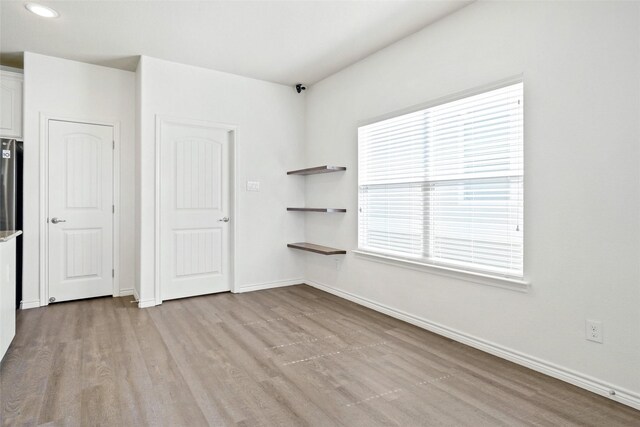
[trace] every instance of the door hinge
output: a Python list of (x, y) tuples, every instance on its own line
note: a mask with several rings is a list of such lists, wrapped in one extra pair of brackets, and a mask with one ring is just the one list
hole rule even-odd
[(115, 149), (115, 141), (112, 141), (112, 149)]
[(112, 213), (115, 213), (115, 205), (112, 205)]
[(116, 270), (112, 269), (112, 278), (116, 277), (115, 276), (115, 271)]

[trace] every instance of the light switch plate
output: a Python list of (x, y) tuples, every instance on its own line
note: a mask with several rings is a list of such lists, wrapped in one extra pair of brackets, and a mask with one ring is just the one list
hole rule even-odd
[(258, 181), (247, 181), (246, 185), (246, 189), (247, 191), (258, 192), (260, 191), (260, 182)]

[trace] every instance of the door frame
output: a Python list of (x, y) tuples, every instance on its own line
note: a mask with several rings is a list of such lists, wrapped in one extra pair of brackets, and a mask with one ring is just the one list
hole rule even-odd
[(161, 129), (163, 124), (174, 124), (227, 130), (231, 135), (228, 150), (229, 156), (228, 160), (229, 176), (229, 216), (231, 216), (229, 238), (229, 255), (231, 259), (229, 276), (231, 293), (238, 289), (236, 281), (236, 265), (237, 261), (236, 252), (238, 214), (237, 203), (237, 181), (238, 161), (237, 157), (238, 149), (238, 125), (178, 117), (167, 115), (155, 114), (155, 202), (154, 206), (155, 220), (154, 238), (155, 242), (154, 267), (154, 293), (155, 305), (160, 305), (163, 301), (161, 292), (160, 270), (161, 240), (160, 236), (161, 212), (161, 202)]
[(92, 125), (110, 126), (113, 130), (113, 137), (114, 143), (112, 165), (112, 202), (115, 207), (115, 211), (112, 217), (112, 267), (114, 271), (112, 279), (112, 296), (117, 297), (120, 293), (120, 267), (119, 263), (120, 255), (120, 153), (120, 122), (116, 120), (107, 120), (91, 118), (82, 118), (75, 116), (67, 116), (56, 114), (49, 114), (40, 112), (39, 125), (40, 176), (39, 237), (40, 258), (39, 262), (40, 272), (40, 306), (49, 306), (49, 253), (48, 228), (49, 200), (49, 121), (58, 121)]

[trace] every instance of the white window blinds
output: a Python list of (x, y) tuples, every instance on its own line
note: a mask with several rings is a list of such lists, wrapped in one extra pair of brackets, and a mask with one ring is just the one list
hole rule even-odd
[(361, 250), (409, 259), (429, 264), (517, 278), (523, 277), (523, 83), (518, 83), (368, 125), (358, 128), (359, 165), (359, 246)]

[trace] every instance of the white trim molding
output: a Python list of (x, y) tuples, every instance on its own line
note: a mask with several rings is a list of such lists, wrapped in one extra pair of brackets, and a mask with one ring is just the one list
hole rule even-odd
[(140, 301), (140, 298), (136, 289), (134, 288), (133, 287), (132, 293), (136, 302), (138, 303), (138, 308), (148, 308), (156, 306), (155, 302), (155, 298), (153, 299), (149, 299), (144, 301)]
[(436, 323), (357, 295), (333, 287), (325, 284), (307, 280), (305, 284), (406, 322), (485, 352), (563, 381), (639, 410), (640, 410), (640, 395), (629, 390), (623, 389), (583, 374), (513, 350)]
[(443, 266), (428, 264), (423, 262), (406, 259), (358, 249), (350, 251), (358, 257), (370, 261), (377, 262), (398, 267), (411, 269), (461, 280), (468, 282), (501, 288), (524, 293), (529, 292), (531, 284), (529, 281), (497, 276), (464, 270)]
[(40, 306), (40, 300), (33, 300), (31, 301), (21, 301), (20, 305), (20, 309), (23, 310), (35, 308), (39, 308)]
[(296, 279), (292, 279), (260, 283), (242, 285), (236, 288), (233, 292), (236, 293), (242, 293), (255, 291), (275, 288), (291, 286), (296, 285), (305, 284), (305, 280), (302, 278), (298, 278)]
[(144, 308), (148, 308), (156, 306), (156, 303), (155, 299), (151, 299), (143, 301), (138, 301), (138, 307), (142, 309)]
[[(306, 281), (302, 278), (298, 278), (294, 279), (291, 279), (259, 283), (236, 286), (230, 291), (233, 293), (244, 293), (262, 290), (291, 286), (306, 284)], [(139, 308), (146, 308), (156, 306), (155, 299), (151, 299), (143, 301), (140, 301), (134, 288), (131, 293), (138, 302)], [(206, 294), (199, 296), (208, 296)], [(216, 294), (207, 294), (211, 296)]]
[(134, 295), (134, 289), (132, 288), (128, 288), (126, 289), (120, 289), (118, 295), (116, 296), (122, 297), (127, 296)]

